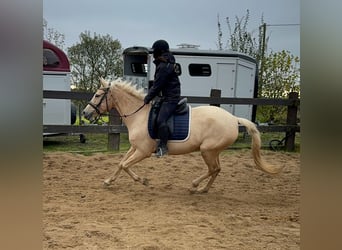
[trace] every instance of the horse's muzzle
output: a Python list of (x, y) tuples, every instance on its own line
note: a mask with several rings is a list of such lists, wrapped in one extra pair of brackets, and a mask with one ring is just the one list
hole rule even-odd
[(90, 120), (92, 115), (88, 113), (87, 114), (84, 110), (83, 112), (83, 117), (88, 120)]
[(83, 117), (91, 122), (95, 120), (95, 113), (96, 113), (94, 109), (88, 105), (87, 105), (85, 109), (82, 112)]

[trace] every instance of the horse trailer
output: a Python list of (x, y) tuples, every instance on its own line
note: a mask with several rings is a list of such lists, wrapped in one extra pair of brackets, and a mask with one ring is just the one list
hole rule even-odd
[[(62, 91), (70, 91), (71, 85), (71, 76), (70, 65), (67, 57), (65, 53), (60, 49), (51, 43), (44, 40), (43, 43), (43, 90)], [(75, 106), (71, 102), (71, 100), (63, 99), (51, 99), (43, 98), (43, 125), (70, 125), (75, 123), (76, 117), (76, 110)], [(44, 135), (52, 135), (50, 134), (44, 133)]]
[[(212, 89), (218, 89), (221, 93), (221, 97), (251, 98), (257, 97), (257, 63), (255, 59), (245, 54), (233, 51), (219, 50), (201, 50), (195, 47), (190, 46), (182, 48), (170, 49), (176, 60), (176, 71), (181, 82), (181, 92), (182, 96), (186, 96), (209, 97)], [(124, 72), (123, 73), (125, 80), (130, 81), (139, 88), (143, 88), (146, 93), (153, 82), (155, 67), (153, 60), (152, 48), (135, 46), (127, 48), (123, 51)], [(244, 118), (255, 121), (256, 106), (250, 105), (235, 105), (225, 104), (220, 106), (235, 115)]]

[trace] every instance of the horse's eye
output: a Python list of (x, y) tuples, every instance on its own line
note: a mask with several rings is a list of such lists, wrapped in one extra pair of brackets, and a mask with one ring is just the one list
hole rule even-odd
[(97, 98), (101, 96), (98, 94), (95, 95), (96, 99)]

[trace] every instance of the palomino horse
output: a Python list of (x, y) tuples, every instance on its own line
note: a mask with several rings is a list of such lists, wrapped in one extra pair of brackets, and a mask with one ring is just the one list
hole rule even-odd
[[(276, 174), (282, 170), (268, 165), (262, 159), (260, 153), (261, 140), (259, 132), (254, 124), (246, 119), (237, 117), (218, 107), (212, 106), (201, 106), (192, 108), (190, 128), (190, 135), (187, 140), (181, 142), (169, 141), (168, 143), (169, 155), (175, 155), (184, 154), (196, 151), (200, 151), (203, 158), (208, 167), (208, 171), (204, 174), (192, 181), (192, 186), (189, 190), (193, 193), (203, 193), (208, 191), (221, 169), (220, 166), (219, 153), (234, 143), (238, 136), (238, 129), (239, 123), (247, 128), (247, 132), (252, 136), (252, 153), (256, 167), (265, 172), (271, 174)], [(109, 185), (116, 180), (122, 170), (129, 174), (134, 180), (146, 185), (148, 180), (141, 178), (129, 168), (143, 159), (151, 156), (156, 150), (157, 142), (151, 138), (148, 132), (148, 118), (151, 105), (144, 105), (143, 101), (144, 97), (142, 90), (138, 90), (128, 82), (117, 80), (109, 83), (101, 79), (101, 86), (96, 92), (91, 100), (84, 110), (83, 114), (85, 118), (91, 121), (95, 120), (103, 113), (115, 108), (122, 118), (129, 132), (129, 141), (131, 146), (119, 164), (118, 168), (114, 174), (103, 182), (105, 185)], [(205, 186), (199, 189), (199, 184), (207, 178), (210, 178)]]

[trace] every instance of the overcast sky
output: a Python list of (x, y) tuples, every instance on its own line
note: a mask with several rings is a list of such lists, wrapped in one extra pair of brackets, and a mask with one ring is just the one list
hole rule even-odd
[(228, 30), (225, 20), (228, 16), (232, 21), (232, 26), (236, 16), (241, 17), (246, 15), (246, 9), (250, 10), (250, 18), (248, 30), (255, 32), (256, 38), (262, 15), (267, 25), (267, 33), (269, 37), (269, 50), (277, 51), (288, 50), (295, 55), (299, 55), (300, 39), (300, 0), (173, 0), (169, 1), (155, 0), (61, 0), (56, 1), (48, 0), (43, 0), (43, 16), (48, 23), (48, 27), (53, 28), (65, 35), (65, 48), (69, 47), (79, 42), (79, 33), (86, 31), (95, 32), (102, 35), (110, 34), (114, 39), (118, 39), (124, 48), (136, 45), (150, 47), (156, 39), (164, 39), (168, 41), (171, 48), (176, 48), (178, 44), (185, 43), (200, 45), (200, 49), (217, 49), (217, 15), (220, 16), (222, 29), (224, 33), (224, 40), (228, 40)]

